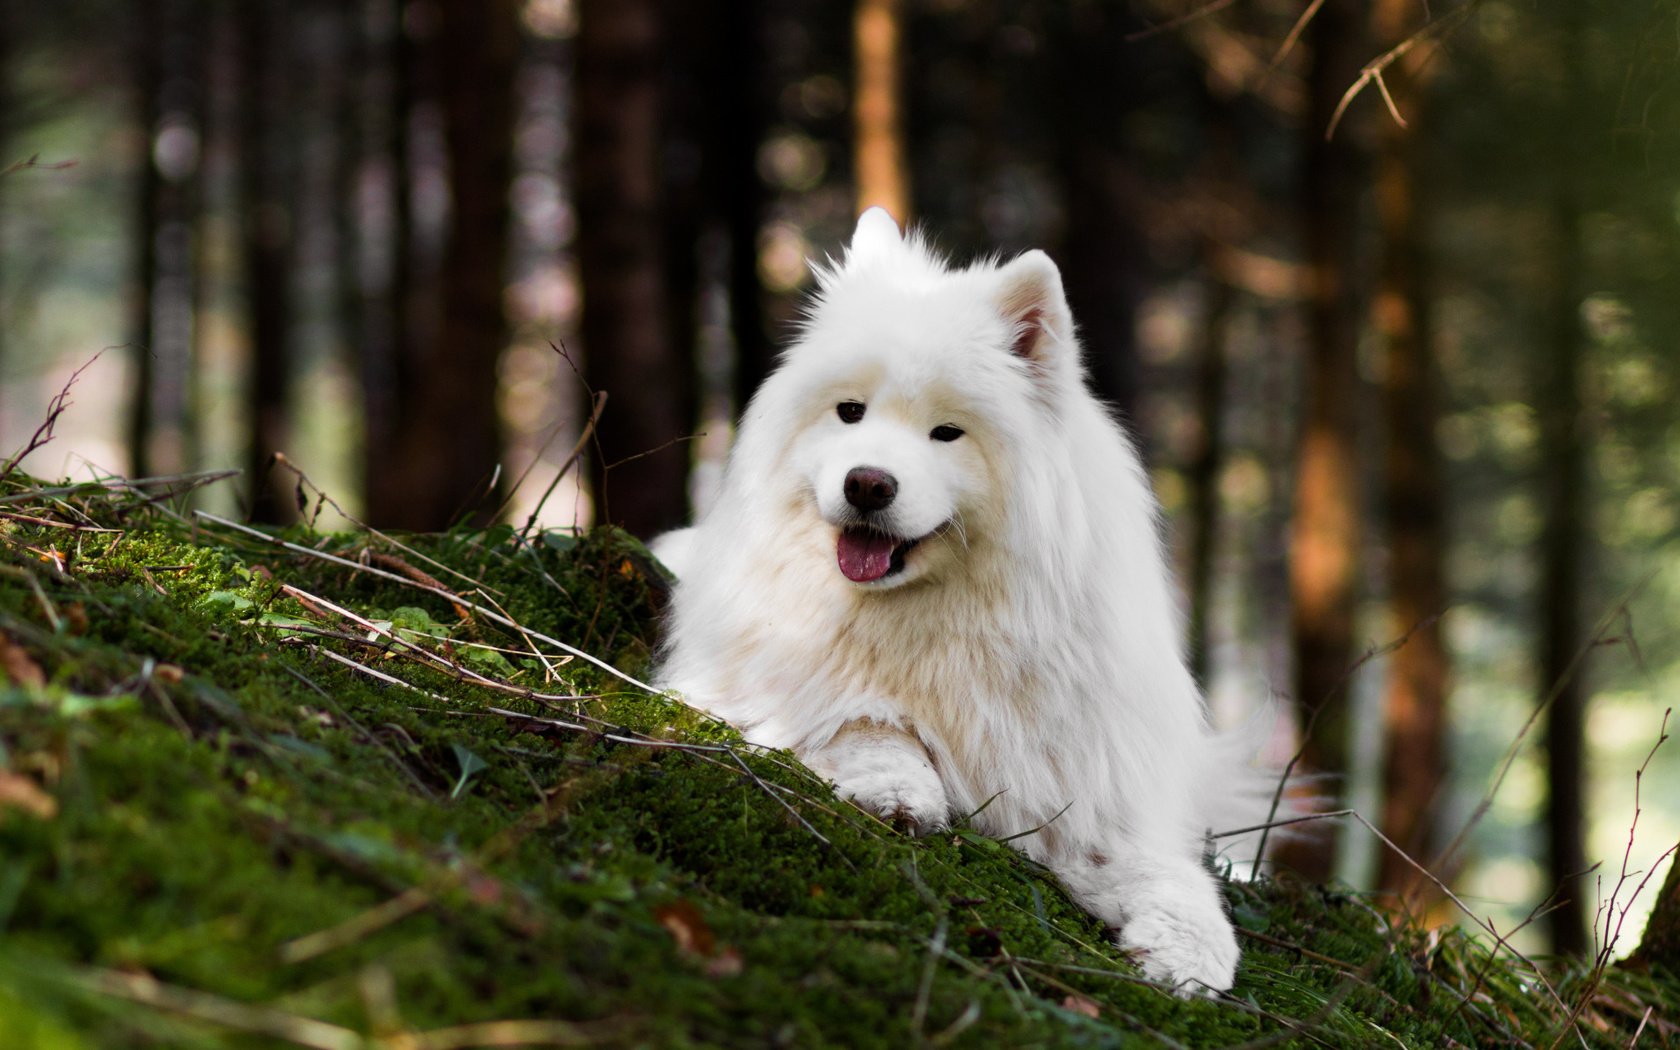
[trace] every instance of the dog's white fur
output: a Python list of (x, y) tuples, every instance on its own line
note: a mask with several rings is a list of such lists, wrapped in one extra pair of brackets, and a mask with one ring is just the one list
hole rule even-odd
[[(662, 536), (653, 549), (677, 575), (659, 681), (766, 745), (790, 748), (862, 807), (928, 832), (966, 815), (986, 834), (1017, 837), (1013, 843), (1055, 872), (1081, 905), (1118, 930), (1120, 944), (1139, 953), (1145, 973), (1184, 992), (1231, 987), (1239, 951), (1215, 881), (1201, 859), (1209, 827), (1234, 827), (1254, 783), (1234, 741), (1209, 731), (1201, 695), (1182, 659), (1181, 628), (1146, 474), (1127, 436), (1089, 390), (1058, 270), (1042, 251), (954, 271), (876, 208), (864, 214), (842, 263), (818, 268), (819, 287), (800, 335), (750, 403), (712, 511), (693, 528)], [(840, 530), (863, 523), (900, 541), (920, 538), (895, 573), (859, 584), (836, 566)], [(896, 480), (896, 497), (874, 512), (850, 506), (842, 488), (855, 467), (885, 470)], [(836, 414), (843, 401), (865, 406), (855, 423)], [(964, 431), (953, 441), (930, 436), (943, 425)]]

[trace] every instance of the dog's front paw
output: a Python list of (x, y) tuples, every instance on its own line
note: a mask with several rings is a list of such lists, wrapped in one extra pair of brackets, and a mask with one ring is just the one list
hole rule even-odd
[(894, 768), (876, 767), (851, 771), (851, 775), (835, 781), (837, 793), (911, 835), (921, 836), (943, 829), (949, 820), (949, 804), (936, 772), (925, 764), (903, 763)]
[(913, 835), (924, 835), (944, 828), (949, 822), (949, 805), (942, 783), (923, 746), (905, 727), (860, 718), (848, 724), (824, 746), (801, 755), (813, 770), (833, 782), (839, 795)]
[(1119, 945), (1134, 953), (1147, 978), (1172, 986), (1174, 993), (1185, 998), (1228, 990), (1233, 985), (1240, 952), (1231, 923), (1216, 900), (1187, 899), (1170, 903), (1160, 902), (1136, 910), (1119, 931)]

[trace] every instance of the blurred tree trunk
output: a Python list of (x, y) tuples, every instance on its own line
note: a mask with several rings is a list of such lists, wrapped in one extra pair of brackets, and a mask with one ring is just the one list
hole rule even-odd
[[(362, 208), (360, 188), (368, 142), (373, 140), (368, 107), (370, 70), (377, 68), (378, 54), (371, 41), (366, 22), (367, 2), (355, 0), (334, 9), (333, 17), (339, 60), (331, 71), (331, 83), (325, 88), (339, 116), (332, 124), (333, 146), (332, 173), (330, 183), (335, 315), (350, 369), (359, 369), (368, 332), (361, 261), (363, 242), (358, 218)], [(365, 455), (367, 421), (364, 390), (363, 439), (357, 452)]]
[(769, 333), (758, 266), (758, 242), (768, 197), (756, 164), (769, 119), (770, 105), (766, 96), (765, 0), (720, 0), (723, 10), (716, 20), (721, 30), (711, 51), (712, 77), (721, 98), (711, 118), (717, 166), (715, 179), (729, 243), (728, 291), (731, 331), (735, 346), (734, 395), (737, 413), (744, 409), (753, 392), (772, 367), (775, 347)]
[[(1136, 325), (1137, 311), (1147, 284), (1147, 251), (1135, 209), (1144, 198), (1144, 189), (1122, 140), (1123, 117), (1137, 106), (1138, 70), (1114, 56), (1136, 52), (1124, 35), (1140, 25), (1108, 4), (1070, 4), (1057, 21), (1056, 68), (1052, 74), (1057, 142), (1057, 166), (1062, 174), (1063, 205), (1067, 219), (1060, 257), (1069, 306), (1079, 323), (1091, 378), (1097, 393), (1130, 423), (1135, 421), (1139, 391)], [(1141, 445), (1147, 436), (1133, 427), (1133, 436)]]
[[(1229, 328), (1236, 297), (1234, 289), (1207, 265), (1195, 398), (1198, 441), (1186, 469), (1191, 540), (1186, 586), (1189, 611), (1186, 647), (1192, 672), (1205, 687), (1210, 670), (1209, 625), (1214, 585), (1214, 568), (1219, 528), (1219, 479), (1224, 463)], [(1211, 244), (1203, 257), (1211, 256)]]
[[(1425, 864), (1438, 845), (1439, 802), (1446, 773), (1446, 703), (1449, 667), (1440, 618), (1448, 602), (1444, 565), (1446, 538), (1445, 482), (1434, 435), (1439, 414), (1438, 379), (1432, 341), (1425, 235), (1427, 224), (1422, 149), (1427, 140), (1425, 84), (1412, 68), (1397, 62), (1389, 71), (1389, 85), (1404, 109), (1408, 127), (1383, 117), (1375, 186), (1383, 253), (1372, 314), (1384, 359), (1383, 397), (1387, 437), (1383, 476), (1390, 547), (1391, 606), (1397, 631), (1410, 637), (1391, 657), (1384, 707), (1381, 830), (1411, 857)], [(1385, 847), (1379, 854), (1378, 887), (1422, 907), (1439, 897), (1439, 890), (1401, 857)], [(1422, 12), (1407, 0), (1379, 0), (1374, 15), (1380, 46), (1393, 47), (1418, 27)]]
[(1670, 868), (1655, 901), (1639, 946), (1627, 961), (1629, 965), (1662, 967), (1680, 976), (1680, 846), (1676, 846)]
[(1186, 581), (1188, 613), (1186, 645), (1189, 666), (1197, 681), (1206, 688), (1211, 669), (1210, 630), (1220, 523), (1220, 478), (1225, 464), (1229, 349), (1232, 319), (1238, 294), (1217, 263), (1222, 246), (1240, 241), (1247, 233), (1212, 201), (1239, 200), (1244, 185), (1237, 155), (1237, 122), (1230, 100), (1203, 87), (1200, 110), (1209, 138), (1204, 170), (1208, 203), (1202, 204), (1204, 229), (1198, 244), (1199, 267), (1204, 276), (1194, 400), (1197, 438), (1186, 464), (1190, 542)]
[(576, 77), (575, 204), (579, 222), (577, 248), (583, 296), (581, 325), (587, 385), (612, 396), (596, 432), (597, 452), (591, 463), (590, 481), (597, 522), (615, 522), (646, 537), (681, 523), (686, 516), (689, 451), (682, 440), (694, 430), (695, 386), (693, 361), (680, 355), (671, 338), (662, 202), (664, 185), (661, 7), (657, 0), (580, 0)]
[(438, 326), (413, 365), (389, 461), (373, 467), (387, 475), (380, 484), (395, 487), (395, 499), (382, 503), (380, 523), (408, 529), (443, 530), (466, 514), (478, 525), (497, 503), (494, 483), (502, 449), (497, 396), (500, 358), (509, 334), (503, 300), (510, 231), (516, 72), (521, 48), (517, 0), (489, 0), (475, 4), (445, 2), (432, 8), (437, 21), (428, 41), (429, 57), (438, 78), (451, 200), (437, 288)]
[[(11, 89), (13, 41), (22, 28), (14, 8), (22, 0), (0, 0), (0, 171), (21, 160), (10, 155), (15, 117), (13, 93)], [(9, 281), (5, 268), (6, 254), (6, 240), (4, 236), (4, 223), (0, 221), (0, 316), (10, 316), (8, 309)], [(5, 375), (9, 324), (0, 324), (0, 375)], [(0, 176), (0, 217), (6, 216), (6, 177)], [(0, 432), (3, 432), (6, 405), (0, 402)], [(10, 455), (12, 450), (0, 450), (0, 456)]]
[(912, 203), (904, 137), (903, 93), (901, 87), (903, 20), (900, 0), (856, 0), (853, 29), (855, 73), (854, 119), (855, 123), (854, 160), (858, 212), (874, 206), (884, 207), (901, 226), (910, 222)]
[(154, 427), (154, 394), (156, 383), (156, 359), (153, 348), (154, 318), (157, 284), (157, 250), (162, 182), (153, 147), (161, 123), (165, 25), (161, 3), (144, 3), (137, 8), (135, 30), (136, 92), (144, 144), (137, 187), (134, 236), (135, 274), (129, 315), (130, 345), (135, 367), (126, 438), (129, 452), (129, 475), (135, 478), (152, 474), (149, 446)]
[(372, 84), (363, 125), (365, 146), (384, 175), (380, 182), (388, 209), (383, 227), (370, 227), (368, 215), (362, 214), (356, 224), (359, 256), (368, 257), (377, 246), (384, 266), (376, 273), (359, 274), (359, 373), (363, 404), (362, 481), (367, 519), (377, 524), (399, 521), (408, 504), (405, 473), (389, 468), (402, 461), (400, 443), (405, 417), (413, 413), (422, 365), (420, 350), (411, 336), (410, 316), (414, 259), (409, 126), (414, 107), (414, 42), (407, 28), (408, 0), (370, 0), (368, 49), (379, 57), (367, 64)]
[(1560, 113), (1554, 124), (1555, 185), (1550, 217), (1550, 285), (1545, 294), (1553, 312), (1545, 324), (1550, 338), (1543, 341), (1537, 408), (1540, 422), (1540, 512), (1544, 523), (1539, 547), (1540, 584), (1539, 699), (1552, 697), (1545, 728), (1548, 796), (1545, 815), (1547, 883), (1557, 887), (1557, 905), (1546, 917), (1553, 948), (1556, 953), (1580, 954), (1588, 950), (1589, 884), (1580, 877), (1587, 866), (1583, 827), (1584, 665), (1571, 666), (1584, 640), (1580, 620), (1583, 551), (1588, 543), (1584, 517), (1588, 490), (1580, 383), (1583, 334), (1579, 312), (1584, 288), (1581, 182), (1585, 162), (1583, 121), (1575, 119), (1585, 88), (1579, 13), (1569, 6), (1559, 41)]
[[(1308, 274), (1305, 413), (1298, 462), (1290, 552), (1293, 649), (1296, 667), (1295, 693), (1305, 738), (1303, 762), (1306, 771), (1339, 775), (1347, 770), (1348, 729), (1346, 677), (1354, 659), (1354, 625), (1359, 587), (1360, 509), (1356, 441), (1361, 392), (1357, 369), (1359, 261), (1356, 249), (1363, 170), (1350, 127), (1344, 125), (1329, 139), (1325, 135), (1340, 97), (1359, 76), (1364, 9), (1354, 0), (1326, 0), (1306, 30), (1312, 56), (1302, 162), (1302, 238)], [(1306, 877), (1321, 882), (1332, 874), (1336, 854), (1334, 829), (1326, 829), (1321, 836), (1287, 843), (1279, 857)]]
[(290, 521), (297, 515), (286, 480), (272, 470), (273, 455), (283, 450), (287, 437), (287, 396), (291, 373), (291, 327), (293, 262), (292, 149), (287, 126), (288, 104), (286, 56), (290, 25), (287, 5), (270, 0), (248, 0), (238, 6), (242, 75), (239, 138), (244, 275), (251, 362), (246, 388), (248, 438), (246, 468), (251, 520), (270, 523)]

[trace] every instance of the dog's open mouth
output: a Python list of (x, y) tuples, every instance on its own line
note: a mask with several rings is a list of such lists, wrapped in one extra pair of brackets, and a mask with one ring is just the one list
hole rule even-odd
[(906, 540), (864, 527), (853, 527), (841, 530), (837, 543), (837, 559), (840, 570), (850, 581), (862, 583), (876, 581), (903, 570), (905, 554), (921, 542), (921, 538)]

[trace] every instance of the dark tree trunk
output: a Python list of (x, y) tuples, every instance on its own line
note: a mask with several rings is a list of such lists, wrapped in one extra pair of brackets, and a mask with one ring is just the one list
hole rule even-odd
[(154, 424), (154, 394), (156, 383), (156, 359), (152, 343), (155, 329), (154, 309), (158, 279), (157, 250), (162, 182), (152, 147), (161, 119), (164, 66), (165, 19), (161, 3), (145, 3), (136, 9), (136, 92), (145, 147), (141, 160), (135, 202), (136, 206), (134, 236), (135, 270), (129, 321), (131, 351), (136, 368), (127, 431), (130, 476), (143, 477), (153, 473), (149, 450)]
[(368, 229), (365, 216), (357, 225), (359, 255), (367, 255), (377, 242), (382, 247), (382, 269), (358, 276), (360, 290), (358, 356), (363, 407), (362, 482), (368, 520), (378, 524), (401, 520), (408, 503), (406, 472), (391, 468), (403, 461), (400, 445), (404, 419), (414, 411), (418, 378), (422, 371), (421, 349), (410, 336), (411, 280), (414, 264), (409, 125), (414, 107), (414, 43), (406, 27), (407, 0), (369, 0), (370, 48), (379, 58), (368, 63), (371, 85), (364, 124), (371, 162), (379, 165), (388, 208), (383, 229)]
[[(22, 27), (14, 7), (23, 0), (0, 0), (0, 172), (18, 160), (11, 156), (15, 115), (13, 92), (11, 88), (13, 42)], [(9, 279), (5, 269), (6, 251), (3, 223), (0, 223), (0, 311), (5, 310), (9, 291)], [(5, 375), (9, 325), (0, 323), (0, 375)], [(0, 216), (6, 215), (6, 178), (0, 176)], [(0, 403), (0, 428), (4, 428), (5, 406)], [(4, 450), (0, 455), (11, 455), (10, 450)]]
[[(1296, 665), (1296, 695), (1305, 739), (1303, 762), (1308, 771), (1338, 775), (1347, 771), (1347, 676), (1354, 657), (1353, 631), (1359, 586), (1360, 514), (1356, 437), (1361, 392), (1357, 369), (1359, 262), (1355, 248), (1363, 173), (1359, 153), (1347, 125), (1327, 140), (1326, 131), (1342, 94), (1358, 77), (1363, 8), (1352, 0), (1326, 0), (1308, 29), (1313, 60), (1309, 76), (1301, 207), (1303, 243), (1310, 283), (1307, 303), (1306, 392), (1290, 548), (1293, 651)], [(1321, 837), (1292, 841), (1282, 852), (1284, 861), (1312, 880), (1322, 881), (1332, 874), (1335, 855), (1334, 831), (1326, 830)]]
[(714, 179), (729, 244), (728, 291), (731, 331), (736, 350), (733, 384), (736, 412), (743, 410), (751, 396), (773, 365), (774, 345), (768, 328), (758, 267), (758, 240), (768, 197), (756, 163), (768, 120), (769, 103), (765, 97), (764, 0), (720, 0), (719, 41), (712, 51), (716, 65), (710, 73), (722, 99), (711, 117), (712, 137), (718, 156)]
[[(1123, 35), (1137, 26), (1110, 4), (1071, 4), (1058, 21), (1057, 70), (1053, 77), (1057, 121), (1057, 155), (1067, 221), (1059, 254), (1070, 309), (1079, 320), (1090, 376), (1096, 391), (1130, 423), (1137, 417), (1139, 386), (1136, 330), (1137, 312), (1147, 281), (1145, 267), (1148, 254), (1134, 208), (1142, 198), (1140, 181), (1120, 140), (1121, 115), (1135, 106), (1138, 71), (1114, 57), (1130, 47)], [(1140, 444), (1147, 436), (1134, 430)]]
[(1586, 867), (1583, 818), (1584, 666), (1570, 668), (1581, 645), (1582, 553), (1587, 541), (1584, 514), (1588, 492), (1580, 383), (1583, 335), (1579, 312), (1584, 283), (1579, 178), (1585, 155), (1580, 141), (1581, 125), (1564, 115), (1575, 112), (1585, 87), (1579, 26), (1574, 17), (1566, 16), (1571, 24), (1560, 37), (1563, 100), (1555, 145), (1557, 182), (1550, 216), (1551, 314), (1547, 317), (1538, 403), (1541, 447), (1540, 509), (1544, 523), (1539, 549), (1540, 593), (1539, 703), (1552, 696), (1545, 729), (1548, 799), (1545, 812), (1547, 881), (1557, 888), (1558, 905), (1546, 915), (1553, 948), (1557, 953), (1580, 954), (1588, 950), (1589, 883), (1580, 878)]
[(283, 450), (287, 436), (287, 402), (291, 368), (293, 228), (291, 144), (287, 132), (287, 70), (274, 59), (283, 57), (289, 41), (288, 6), (269, 0), (249, 0), (239, 6), (241, 49), (240, 166), (245, 294), (250, 340), (250, 366), (246, 391), (248, 436), (246, 473), (252, 521), (274, 523), (292, 520), (297, 514), (286, 483), (272, 469), (274, 455)]
[(671, 338), (662, 209), (663, 173), (661, 7), (655, 0), (584, 0), (579, 4), (576, 86), (575, 200), (579, 222), (577, 248), (584, 298), (581, 327), (587, 384), (612, 396), (596, 432), (598, 452), (591, 462), (590, 480), (597, 521), (617, 523), (644, 537), (681, 523), (686, 516), (689, 449), (683, 440), (693, 432), (696, 405), (693, 361), (680, 355)]
[[(1421, 169), (1426, 101), (1422, 83), (1405, 68), (1391, 67), (1391, 88), (1406, 107), (1409, 128), (1384, 118), (1376, 186), (1383, 255), (1373, 310), (1374, 327), (1384, 347), (1383, 393), (1387, 438), (1383, 475), (1391, 554), (1389, 568), (1392, 609), (1397, 628), (1411, 636), (1392, 656), (1383, 710), (1384, 733), (1381, 826), (1387, 836), (1421, 863), (1437, 849), (1439, 808), (1446, 771), (1446, 702), (1449, 666), (1440, 619), (1448, 601), (1444, 567), (1446, 536), (1445, 481), (1434, 437), (1439, 413), (1438, 384), (1432, 342), (1424, 237), (1427, 225), (1422, 192), (1428, 181)], [(1401, 857), (1384, 848), (1379, 859), (1378, 886), (1417, 906), (1429, 904), (1439, 892)], [(1375, 15), (1383, 45), (1392, 47), (1415, 29), (1416, 8), (1403, 0), (1381, 0)]]
[(389, 507), (387, 523), (403, 528), (435, 530), (449, 527), (466, 514), (479, 524), (497, 503), (493, 484), (502, 448), (497, 399), (499, 361), (508, 335), (503, 300), (511, 214), (509, 195), (513, 164), (514, 84), (520, 49), (517, 0), (488, 0), (480, 4), (444, 3), (437, 6), (438, 23), (431, 40), (443, 114), (450, 188), (450, 211), (439, 276), (439, 327), (414, 380), (412, 407), (406, 405), (390, 470), (407, 497), (401, 506)]

